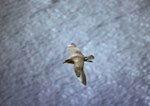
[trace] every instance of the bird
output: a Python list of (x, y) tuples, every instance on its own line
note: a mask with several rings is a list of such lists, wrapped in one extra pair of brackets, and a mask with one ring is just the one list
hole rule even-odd
[(92, 61), (95, 57), (93, 55), (85, 56), (82, 54), (81, 50), (77, 47), (75, 43), (72, 43), (68, 45), (68, 49), (71, 53), (71, 56), (69, 58), (65, 59), (66, 60), (62, 63), (65, 63), (74, 64), (74, 70), (77, 77), (82, 83), (84, 85), (88, 84), (87, 83), (86, 80), (86, 76), (84, 72), (84, 62), (94, 62)]

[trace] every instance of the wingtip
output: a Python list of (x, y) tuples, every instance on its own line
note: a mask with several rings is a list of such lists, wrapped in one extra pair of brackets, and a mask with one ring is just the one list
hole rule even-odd
[(76, 44), (74, 43), (72, 43), (68, 45), (68, 47), (72, 46), (76, 47)]
[(82, 83), (85, 87), (86, 85), (87, 84), (82, 82)]

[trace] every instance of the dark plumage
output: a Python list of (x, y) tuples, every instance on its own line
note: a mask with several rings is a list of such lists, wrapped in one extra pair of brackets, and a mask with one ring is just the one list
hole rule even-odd
[(66, 63), (74, 64), (74, 70), (76, 75), (81, 82), (85, 85), (86, 85), (86, 77), (84, 71), (84, 61), (91, 62), (93, 62), (91, 61), (95, 58), (94, 57), (93, 55), (88, 56), (84, 56), (81, 52), (79, 48), (77, 48), (77, 47), (74, 43), (70, 43), (72, 44), (68, 45), (68, 50), (71, 51), (72, 54), (71, 57), (68, 58), (63, 62)]

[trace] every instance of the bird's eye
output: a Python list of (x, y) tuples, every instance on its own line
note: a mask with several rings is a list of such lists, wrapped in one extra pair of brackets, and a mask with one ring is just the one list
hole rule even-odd
[(85, 61), (86, 60), (89, 58), (85, 57)]

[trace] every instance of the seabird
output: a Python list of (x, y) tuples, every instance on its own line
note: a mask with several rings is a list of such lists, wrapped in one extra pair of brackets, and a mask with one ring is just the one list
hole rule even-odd
[(85, 56), (81, 53), (80, 49), (78, 48), (77, 47), (74, 43), (72, 43), (68, 45), (68, 50), (73, 54), (71, 56), (64, 61), (64, 63), (67, 63), (74, 64), (74, 69), (75, 73), (78, 78), (82, 83), (82, 84), (86, 85), (86, 76), (84, 72), (84, 62), (93, 62), (91, 61), (95, 58), (94, 57), (93, 55)]

